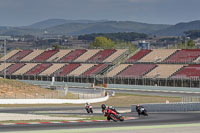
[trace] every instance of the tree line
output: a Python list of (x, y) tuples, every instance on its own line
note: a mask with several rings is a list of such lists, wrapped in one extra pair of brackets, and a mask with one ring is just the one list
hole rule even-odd
[(142, 39), (146, 39), (148, 36), (148, 35), (143, 33), (127, 32), (121, 32), (117, 33), (95, 33), (83, 35), (79, 35), (78, 38), (80, 40), (85, 40), (94, 41), (96, 37), (102, 36), (100, 37), (105, 37), (114, 41), (119, 40), (128, 42)]

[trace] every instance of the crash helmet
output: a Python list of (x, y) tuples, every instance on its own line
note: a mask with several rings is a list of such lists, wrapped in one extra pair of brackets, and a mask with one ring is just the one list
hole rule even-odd
[(139, 107), (141, 105), (138, 104), (135, 106)]
[(101, 107), (104, 111), (106, 109), (106, 105), (104, 104), (102, 104)]

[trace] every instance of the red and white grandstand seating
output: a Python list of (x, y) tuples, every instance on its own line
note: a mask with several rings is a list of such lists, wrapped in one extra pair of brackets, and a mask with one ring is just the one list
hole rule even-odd
[(69, 76), (80, 76), (85, 72), (94, 66), (96, 64), (80, 64), (82, 65), (70, 73), (69, 72)]
[(24, 74), (29, 75), (37, 75), (48, 68), (53, 64), (51, 63), (41, 63), (43, 64), (39, 64), (26, 73)]
[(66, 50), (60, 50), (55, 54), (48, 59), (47, 62), (56, 62), (65, 56), (72, 51), (68, 49), (64, 49)]
[[(34, 51), (20, 60), (20, 61), (25, 62), (30, 62), (35, 58), (44, 52), (44, 50), (32, 50)], [(11, 52), (12, 52), (12, 51), (11, 50)]]
[(37, 65), (39, 64), (36, 63), (27, 63), (18, 70), (11, 75), (22, 75), (29, 71), (30, 70)]
[(45, 51), (35, 58), (32, 60), (35, 62), (44, 62), (49, 58), (58, 52), (58, 50), (48, 50), (46, 51)]
[(11, 51), (5, 55), (6, 56), (1, 57), (0, 61), (4, 61), (6, 58), (6, 60), (18, 53), (20, 50), (13, 50)]
[(168, 78), (174, 73), (183, 67), (183, 65), (177, 64), (158, 64), (156, 68), (151, 71), (144, 76), (146, 78)]
[(100, 51), (99, 49), (88, 49), (90, 50), (86, 50), (88, 51), (86, 52), (75, 60), (75, 62), (85, 62), (89, 59)]
[(22, 63), (16, 63), (14, 64), (13, 64), (6, 68), (6, 74), (9, 75), (10, 75), (14, 72), (19, 69), (26, 64)]
[(16, 53), (16, 54), (7, 59), (7, 62), (15, 62), (19, 61), (26, 56), (32, 52), (32, 50), (23, 50)]
[(88, 50), (85, 49), (75, 49), (77, 50), (73, 50), (68, 54), (59, 60), (59, 62), (72, 62), (77, 58), (83, 54)]
[(98, 74), (98, 72), (99, 72), (108, 66), (106, 65), (108, 64), (100, 64), (93, 66), (93, 67), (81, 75), (84, 76), (92, 76)]
[(7, 68), (14, 63), (9, 63), (3, 64), (5, 63), (1, 63), (0, 66), (0, 71), (2, 71)]
[(177, 49), (152, 49), (150, 53), (146, 56), (145, 56), (138, 61), (139, 62), (161, 62), (171, 55), (177, 51)]
[(110, 71), (106, 74), (106, 77), (114, 77), (115, 76), (123, 70), (131, 64), (120, 64), (120, 65), (116, 67)]
[(40, 75), (49, 75), (50, 76), (51, 75), (56, 71), (63, 67), (65, 64), (54, 64), (39, 74)]
[[(7, 75), (22, 75), (55, 76), (59, 76), (63, 77), (70, 76), (82, 76), (80, 77), (94, 76), (100, 74), (104, 74), (105, 77), (110, 77), (139, 78), (186, 78), (184, 79), (192, 78), (199, 79), (200, 75), (200, 56), (200, 49), (163, 49), (141, 50), (137, 52), (126, 61), (125, 60), (126, 64), (122, 64), (119, 61), (117, 65), (112, 62), (127, 53), (127, 49), (68, 49), (64, 50), (11, 50), (5, 57), (7, 62), (4, 66), (4, 57), (1, 58), (0, 71), (2, 76), (5, 68)], [(113, 69), (109, 69), (110, 65), (114, 65)], [(183, 63), (187, 63), (184, 67)], [(109, 72), (105, 71), (109, 70)]]
[(114, 49), (103, 49), (105, 50), (101, 50), (96, 54), (90, 58), (87, 62), (91, 62), (95, 63), (98, 62), (102, 62), (107, 58), (113, 54), (113, 53), (117, 51)]
[(188, 78), (199, 79), (200, 77), (200, 65), (192, 64), (184, 67), (179, 71), (170, 78), (188, 79)]
[(143, 49), (139, 51), (128, 59), (127, 62), (131, 63), (136, 62), (140, 59), (152, 51), (147, 49)]
[(190, 63), (194, 60), (200, 56), (200, 49), (183, 49), (178, 51), (163, 62), (167, 63)]
[(120, 77), (129, 77), (140, 78), (148, 72), (155, 68), (156, 66), (156, 64), (134, 64), (130, 66), (124, 70), (120, 72), (117, 76)]
[(75, 69), (81, 65), (78, 63), (70, 63), (72, 64), (67, 64), (63, 67), (61, 68), (52, 75), (59, 76), (64, 76), (71, 72)]

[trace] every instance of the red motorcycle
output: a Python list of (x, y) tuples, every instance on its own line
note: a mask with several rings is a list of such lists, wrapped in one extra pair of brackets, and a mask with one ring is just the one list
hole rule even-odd
[(108, 121), (111, 120), (116, 121), (114, 122), (120, 121), (124, 121), (124, 119), (122, 115), (116, 112), (111, 109), (106, 109), (108, 110), (104, 110), (104, 116), (106, 116)]

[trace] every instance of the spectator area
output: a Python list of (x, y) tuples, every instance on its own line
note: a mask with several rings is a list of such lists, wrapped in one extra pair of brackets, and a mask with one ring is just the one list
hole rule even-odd
[(137, 52), (126, 61), (129, 63), (131, 63), (136, 62), (140, 59), (152, 51), (147, 49), (143, 49)]
[(199, 57), (200, 53), (200, 49), (183, 49), (178, 51), (167, 59), (166, 58), (165, 63), (190, 63), (194, 60)]
[(26, 75), (37, 75), (48, 68), (53, 64), (51, 63), (41, 63), (43, 64), (39, 64), (26, 73)]
[(131, 64), (120, 64), (120, 65), (114, 68), (109, 72), (106, 74), (106, 77), (114, 77), (115, 76), (119, 73), (130, 65)]
[(83, 54), (88, 50), (85, 49), (77, 49), (73, 50), (68, 54), (58, 61), (61, 62), (71, 62), (75, 60), (77, 58)]
[(99, 64), (94, 66), (83, 74), (81, 75), (84, 76), (92, 76), (97, 74), (102, 70), (107, 67), (107, 64)]
[(28, 63), (26, 64), (18, 70), (11, 75), (23, 75), (24, 74), (37, 65), (39, 64), (36, 63)]
[(19, 69), (26, 64), (22, 63), (16, 63), (14, 64), (13, 64), (6, 68), (6, 74), (9, 75), (10, 75)]
[(113, 62), (113, 61), (121, 56), (127, 52), (127, 49), (117, 49), (117, 51), (103, 61), (104, 62)]
[(184, 67), (174, 75), (170, 78), (174, 78), (185, 79), (191, 78), (195, 79), (199, 79), (200, 75), (200, 65), (188, 65)]
[(102, 62), (107, 58), (113, 54), (113, 53), (117, 51), (114, 49), (105, 49), (100, 51), (99, 52), (90, 58), (87, 62), (94, 62), (92, 63), (98, 62)]
[(35, 58), (44, 52), (44, 50), (33, 50), (33, 52), (21, 59), (22, 63), (23, 61), (26, 62), (30, 62)]
[(65, 56), (72, 51), (67, 49), (65, 50), (60, 50), (55, 54), (48, 59), (47, 58), (47, 62), (56, 62)]
[(0, 71), (3, 71), (4, 69), (9, 67), (9, 66), (13, 64), (14, 63), (5, 63), (7, 64), (1, 63), (0, 66)]
[(80, 76), (81, 75), (88, 70), (94, 66), (94, 64), (80, 64), (82, 65), (70, 73), (69, 72), (69, 76)]
[(90, 58), (96, 54), (101, 50), (97, 49), (92, 49), (90, 50), (89, 48), (89, 50), (75, 60), (75, 62), (85, 62)]
[(19, 52), (21, 50), (13, 50), (11, 51), (4, 56), (0, 58), (0, 61), (4, 61), (6, 58), (6, 60), (10, 58)]
[(151, 71), (144, 76), (146, 78), (168, 78), (174, 73), (181, 69), (183, 66), (184, 65), (169, 64), (158, 64), (156, 68)]
[(152, 51), (146, 56), (145, 56), (138, 61), (140, 62), (161, 62), (171, 55), (178, 50), (174, 49), (152, 49)]
[(131, 65), (122, 71), (116, 76), (121, 77), (129, 77), (140, 78), (147, 73), (156, 67), (156, 65), (154, 64), (134, 64), (132, 65)]
[(14, 55), (7, 59), (7, 62), (15, 62), (19, 61), (26, 56), (32, 52), (32, 50), (22, 50), (18, 52)]
[(45, 51), (35, 58), (32, 60), (35, 62), (44, 62), (52, 56), (58, 52), (58, 50), (48, 50), (46, 51)]
[(80, 64), (78, 63), (70, 63), (72, 64), (67, 64), (63, 67), (56, 71), (53, 75), (58, 76), (64, 76), (70, 73), (71, 72), (73, 72), (76, 68), (80, 66)]
[(51, 66), (39, 74), (40, 75), (50, 75), (48, 76), (53, 75), (51, 74), (63, 67), (65, 64), (52, 64), (52, 66)]

